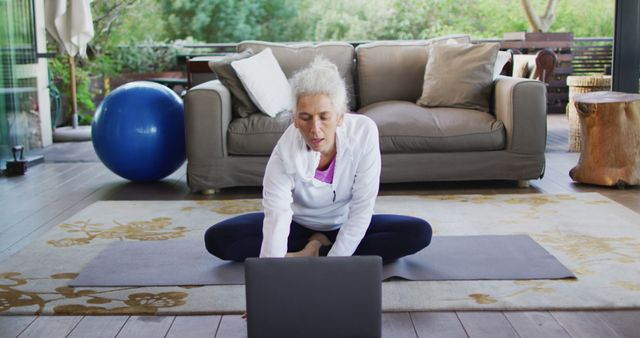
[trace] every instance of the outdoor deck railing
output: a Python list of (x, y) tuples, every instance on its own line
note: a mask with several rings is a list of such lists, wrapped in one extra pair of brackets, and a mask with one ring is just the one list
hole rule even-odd
[(573, 57), (572, 62), (573, 72), (571, 73), (575, 75), (588, 74), (603, 74), (610, 71), (609, 66), (611, 68), (613, 52), (613, 38), (607, 37), (600, 37), (596, 38), (575, 38), (572, 50)]
[[(571, 62), (572, 69), (570, 74), (600, 74), (604, 73), (606, 67), (611, 66), (613, 47), (613, 37), (581, 37), (573, 39), (573, 47), (570, 48), (572, 57)], [(178, 56), (180, 64), (184, 64), (187, 58), (198, 56), (231, 53), (235, 52), (236, 47), (236, 43), (207, 43), (205, 44), (190, 44), (181, 46), (183, 50)], [(473, 42), (499, 42), (504, 41), (501, 39), (478, 39)], [(355, 47), (356, 46), (370, 41), (349, 41)], [(555, 47), (549, 46), (553, 49)]]

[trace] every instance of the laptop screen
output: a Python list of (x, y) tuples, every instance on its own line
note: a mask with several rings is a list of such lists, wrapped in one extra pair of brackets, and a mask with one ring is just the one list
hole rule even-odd
[(353, 256), (347, 257), (262, 258), (250, 258), (245, 261), (246, 300), (247, 306), (247, 328), (249, 337), (379, 337), (381, 333), (381, 299), (382, 259), (377, 256)]

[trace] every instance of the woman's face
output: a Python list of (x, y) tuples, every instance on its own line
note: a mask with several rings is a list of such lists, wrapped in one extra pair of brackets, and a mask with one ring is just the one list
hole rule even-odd
[(294, 118), (294, 126), (299, 129), (306, 143), (312, 150), (317, 151), (325, 155), (333, 155), (335, 149), (336, 131), (337, 127), (342, 125), (344, 115), (337, 112), (329, 96), (324, 94), (319, 94), (315, 95), (310, 95), (300, 96), (297, 101), (297, 112)]

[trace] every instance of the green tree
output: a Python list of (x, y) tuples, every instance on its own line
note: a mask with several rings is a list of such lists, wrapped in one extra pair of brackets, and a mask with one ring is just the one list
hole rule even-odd
[(288, 23), (297, 15), (298, 2), (293, 0), (243, 0), (239, 1), (231, 0), (159, 0), (164, 19), (167, 37), (171, 39), (183, 39), (187, 37), (192, 37), (197, 40), (211, 42), (236, 42), (248, 39), (262, 39), (274, 41), (285, 41), (304, 37)]
[(556, 22), (551, 27), (551, 31), (562, 32), (573, 32), (575, 37), (613, 37), (614, 31), (615, 1), (597, 0), (599, 1), (589, 1), (588, 4), (584, 1), (576, 0), (563, 0), (558, 3)]
[[(105, 0), (95, 1), (92, 2), (92, 10), (96, 13), (103, 13), (115, 4), (124, 2), (127, 6), (120, 6), (120, 10), (113, 16), (112, 15), (108, 38), (108, 44), (117, 46), (121, 44), (125, 44), (137, 41), (164, 41), (168, 38), (166, 36), (163, 14), (161, 7), (157, 0)], [(106, 22), (101, 25), (106, 26)]]
[(482, 31), (484, 19), (481, 15), (482, 6), (478, 0), (469, 1), (441, 0), (430, 1), (418, 0), (394, 0), (391, 5), (392, 14), (385, 24), (386, 28), (383, 34), (376, 38), (391, 39), (422, 39), (447, 34), (462, 33), (474, 35), (477, 31)]
[[(235, 42), (250, 39), (277, 41), (371, 40), (382, 39), (418, 39), (457, 33), (471, 34), (473, 38), (500, 38), (505, 32), (526, 31), (529, 25), (526, 14), (520, 2), (511, 0), (275, 0), (106, 0), (93, 2), (92, 6), (105, 8), (114, 3), (133, 3), (117, 17), (109, 38), (110, 44), (134, 44), (140, 41), (170, 41), (191, 38), (196, 41), (204, 41), (212, 43)], [(613, 2), (609, 0), (564, 0), (557, 2), (555, 9), (555, 21), (547, 30), (551, 32), (573, 31), (576, 36), (611, 36), (613, 32)], [(544, 9), (549, 0), (528, 0), (535, 9)]]
[(260, 27), (259, 34), (255, 36), (256, 39), (272, 41), (298, 41), (307, 39), (306, 23), (296, 19), (300, 16), (300, 7), (303, 3), (302, 1), (292, 0), (268, 0), (261, 3), (257, 20)]
[(379, 35), (384, 27), (380, 23), (385, 22), (390, 13), (385, 0), (315, 0), (300, 1), (299, 15), (294, 20), (294, 25), (299, 26), (304, 34), (302, 40), (311, 41), (342, 40), (356, 41), (361, 40), (368, 40), (375, 36)]
[[(457, 0), (393, 0), (389, 5), (392, 12), (385, 24), (386, 28), (382, 34), (373, 38), (378, 39), (418, 39), (456, 33), (470, 34), (474, 38), (501, 38), (505, 32), (524, 31), (528, 30), (527, 16), (519, 2), (508, 0), (470, 0), (462, 2)], [(587, 2), (583, 0), (564, 0), (557, 3), (554, 23), (548, 27), (548, 32), (573, 32), (575, 36), (613, 36), (614, 5), (612, 1), (606, 0), (595, 0)], [(531, 4), (537, 8), (543, 8), (548, 0), (530, 0)]]
[(538, 15), (537, 11), (534, 6), (531, 0), (520, 0), (521, 6), (529, 24), (530, 31), (535, 32), (546, 32), (555, 20), (556, 16), (556, 12), (557, 0), (548, 0), (546, 5), (545, 10), (543, 15)]

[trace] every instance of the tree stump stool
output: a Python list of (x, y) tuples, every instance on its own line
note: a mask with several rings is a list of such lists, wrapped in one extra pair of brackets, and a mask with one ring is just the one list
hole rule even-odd
[(616, 185), (620, 187), (640, 184), (640, 94), (632, 94), (608, 91), (610, 92), (593, 92), (574, 96), (575, 107), (579, 117), (582, 137), (580, 158), (577, 166), (572, 169), (569, 174), (573, 180), (580, 182), (608, 186)]

